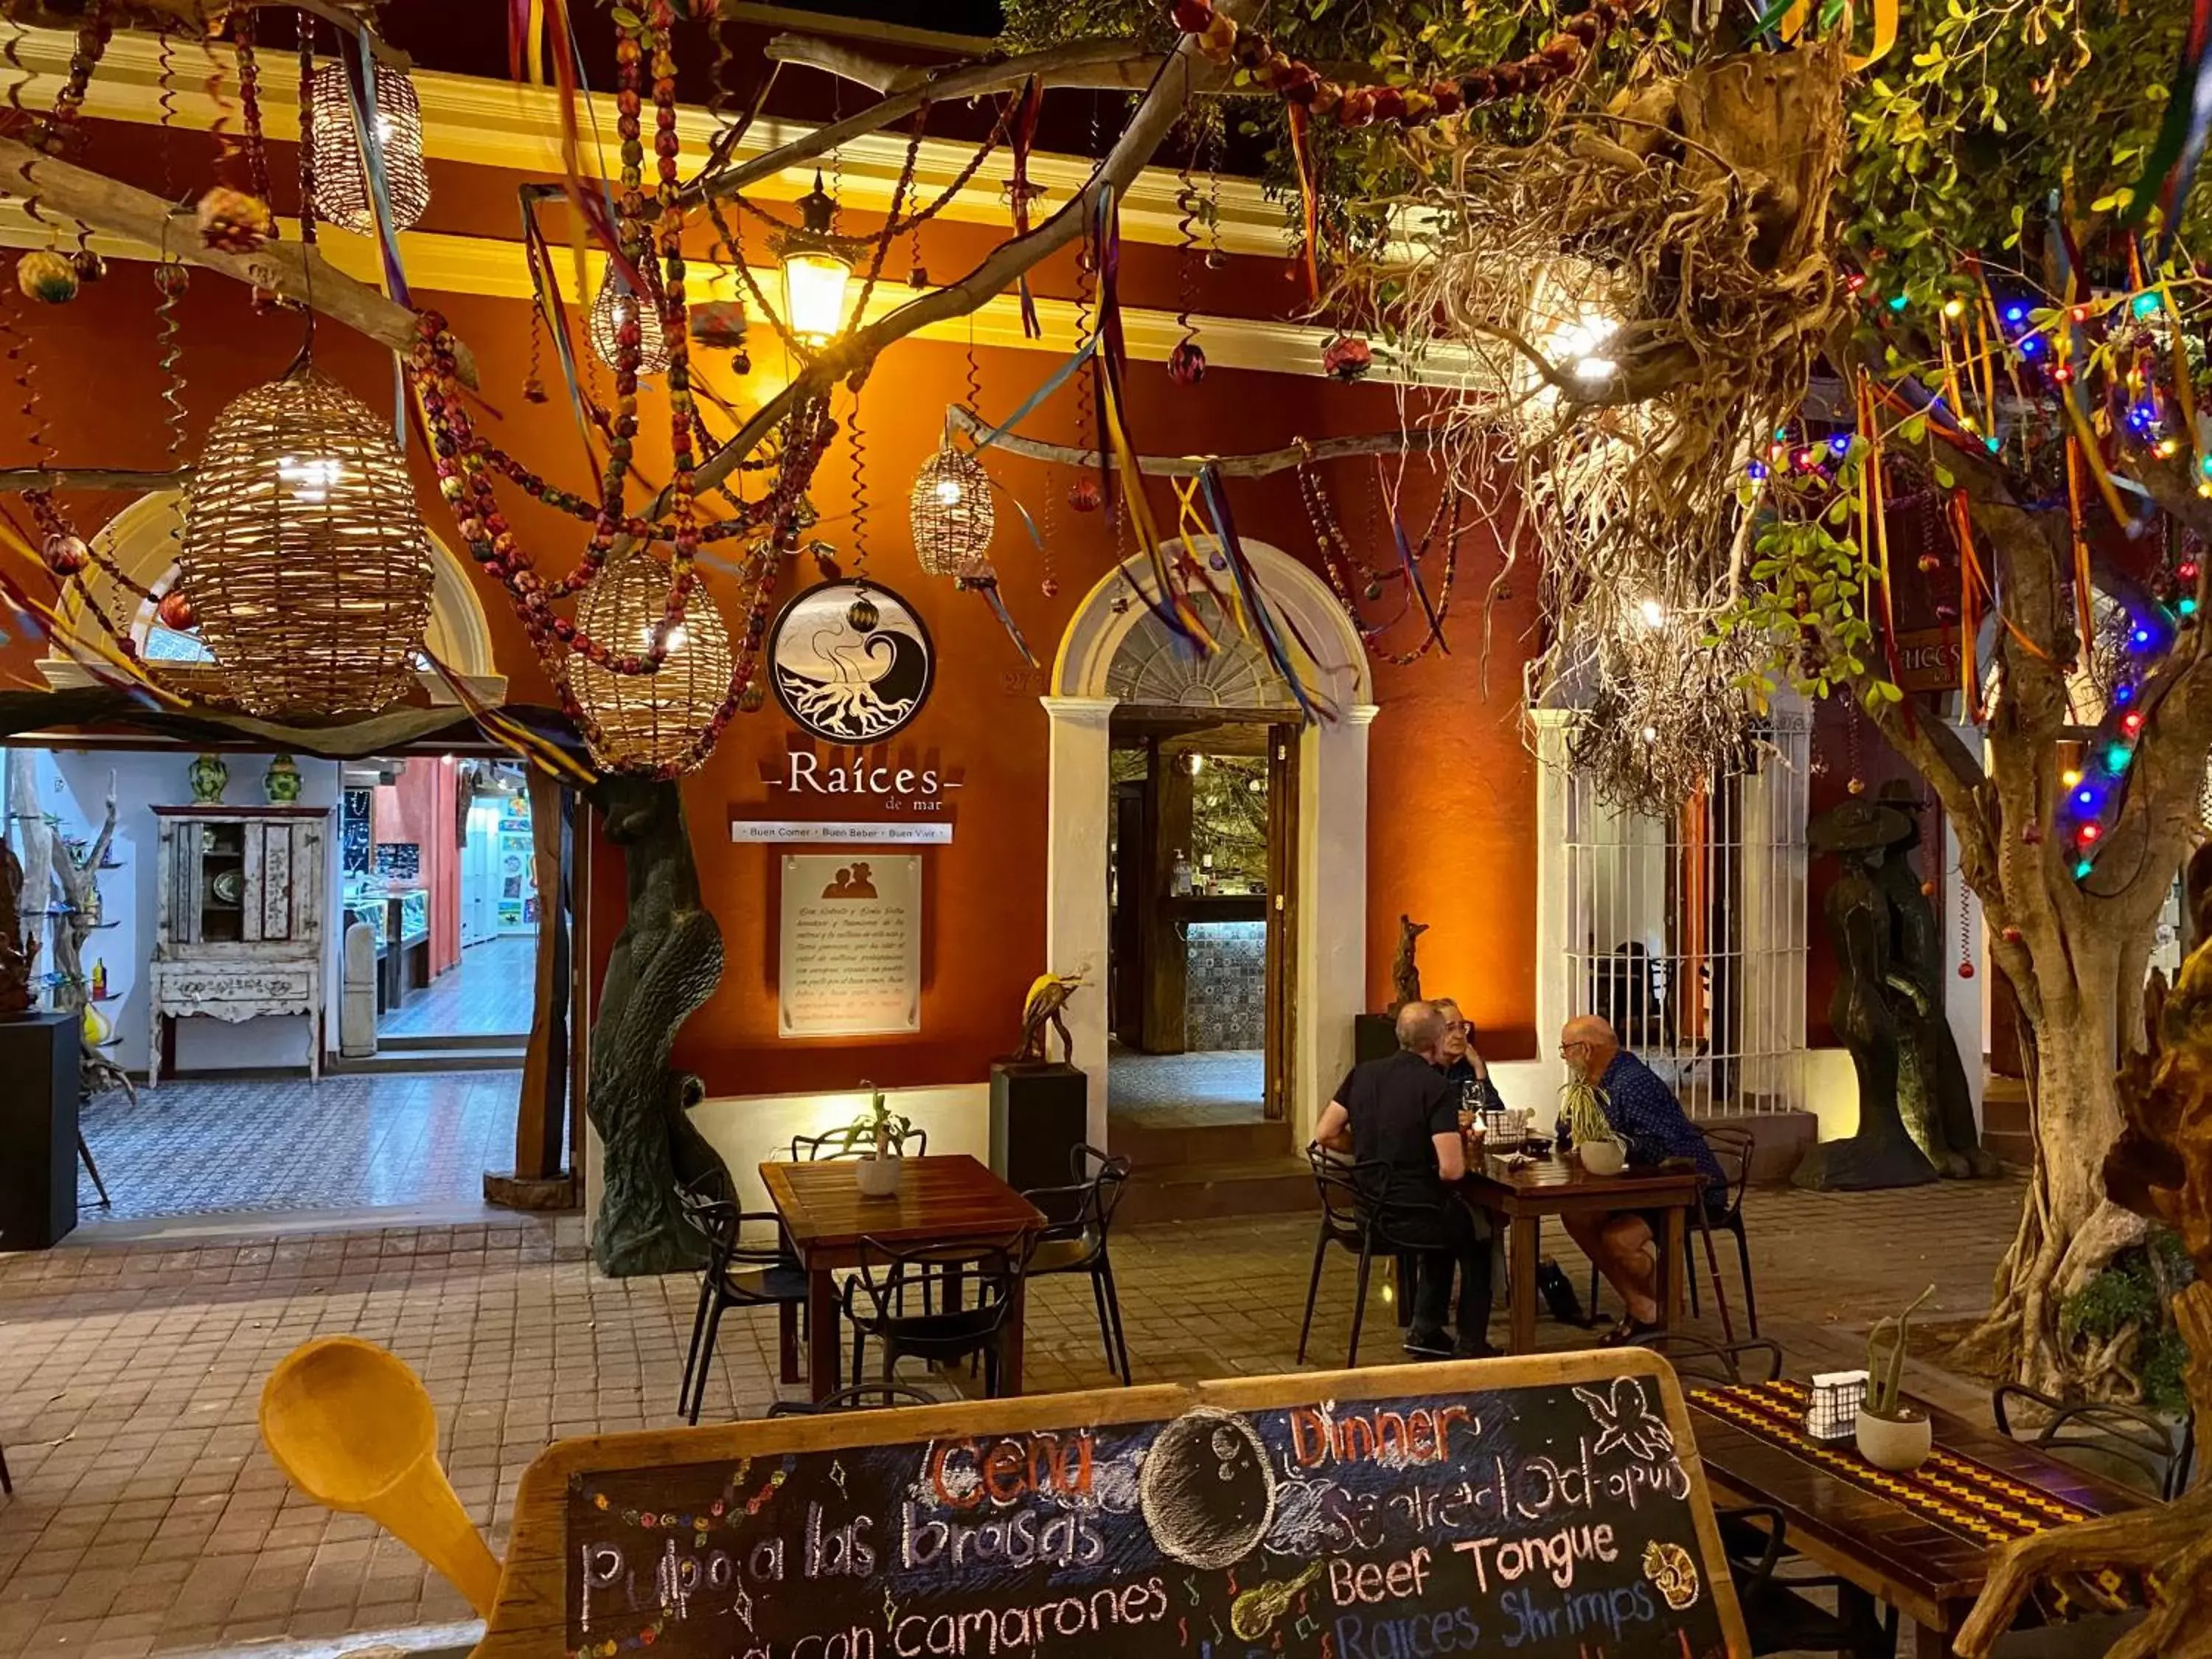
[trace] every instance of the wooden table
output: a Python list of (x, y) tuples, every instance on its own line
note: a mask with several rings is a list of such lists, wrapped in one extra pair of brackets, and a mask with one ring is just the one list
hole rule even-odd
[(1658, 1239), (1659, 1300), (1662, 1328), (1672, 1328), (1680, 1299), (1686, 1211), (1699, 1200), (1706, 1176), (1694, 1170), (1628, 1170), (1611, 1177), (1589, 1175), (1577, 1160), (1553, 1157), (1514, 1168), (1496, 1156), (1486, 1155), (1459, 1186), (1463, 1198), (1491, 1213), (1507, 1229), (1510, 1282), (1509, 1354), (1525, 1354), (1534, 1349), (1537, 1296), (1535, 1283), (1542, 1218), (1628, 1211), (1664, 1211), (1663, 1237)]
[[(1913, 1643), (1900, 1642), (1899, 1652), (1928, 1659), (1951, 1653), (1950, 1641), (1979, 1595), (1996, 1551), (1987, 1540), (1923, 1516), (1891, 1498), (1875, 1492), (1699, 1403), (1692, 1383), (1690, 1406), (1698, 1452), (1717, 1501), (1771, 1506), (1784, 1515), (1786, 1544), (1871, 1596), (1887, 1601), (1917, 1626)], [(2142, 1508), (2151, 1498), (1917, 1401), (1932, 1419), (1936, 1444), (2096, 1516)]]
[[(1048, 1224), (1044, 1214), (973, 1157), (963, 1154), (907, 1158), (896, 1194), (878, 1200), (859, 1194), (854, 1160), (763, 1163), (759, 1170), (788, 1238), (808, 1276), (809, 1388), (819, 1401), (839, 1386), (841, 1356), (837, 1271), (858, 1267), (863, 1237), (900, 1247), (1028, 1237)], [(1022, 1390), (1023, 1324), (1025, 1297), (1022, 1279), (1016, 1277), (1003, 1340), (1002, 1374), (1004, 1392), (1018, 1395)]]

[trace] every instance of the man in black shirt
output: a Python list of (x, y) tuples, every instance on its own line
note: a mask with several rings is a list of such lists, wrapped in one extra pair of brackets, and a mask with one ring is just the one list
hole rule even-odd
[[(1418, 1252), (1419, 1261), (1407, 1349), (1426, 1356), (1487, 1357), (1491, 1255), (1485, 1231), (1450, 1188), (1466, 1174), (1465, 1152), (1458, 1125), (1460, 1091), (1441, 1072), (1448, 1019), (1434, 1005), (1415, 1001), (1401, 1007), (1396, 1019), (1397, 1054), (1356, 1066), (1340, 1086), (1316, 1125), (1316, 1138), (1325, 1145), (1338, 1143), (1348, 1127), (1352, 1153), (1371, 1184), (1368, 1200), (1380, 1204), (1389, 1244)], [(1460, 1335), (1455, 1344), (1444, 1327), (1455, 1266), (1461, 1271)]]

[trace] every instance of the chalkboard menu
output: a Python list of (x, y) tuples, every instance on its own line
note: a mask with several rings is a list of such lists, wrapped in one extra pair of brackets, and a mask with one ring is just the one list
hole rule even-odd
[(1720, 1659), (1748, 1653), (1674, 1378), (1654, 1356), (1637, 1352), (1451, 1364), (883, 1412), (563, 1443), (526, 1476), (501, 1596), (479, 1656), (617, 1656), (647, 1650), (669, 1659), (991, 1659), (1078, 1652), (1230, 1659), (1411, 1659), (1510, 1650), (1545, 1659)]

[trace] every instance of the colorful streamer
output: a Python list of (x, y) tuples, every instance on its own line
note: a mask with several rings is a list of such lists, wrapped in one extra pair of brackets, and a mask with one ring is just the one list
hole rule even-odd
[(2212, 127), (2212, 0), (2193, 0), (2190, 28), (2177, 69), (2169, 80), (2166, 112), (2157, 137), (2146, 156), (2123, 224), (2132, 227), (2145, 222), (2154, 202), (2162, 211), (2156, 247), (2156, 263), (2163, 264), (2171, 248)]
[[(1043, 88), (1040, 77), (1030, 76), (1018, 95), (1010, 135), (1012, 168), (1010, 191), (1013, 228), (1018, 239), (1030, 234), (1032, 187), (1027, 173), (1042, 108)], [(1017, 282), (1024, 338), (1042, 338), (1042, 329), (1026, 270)]]

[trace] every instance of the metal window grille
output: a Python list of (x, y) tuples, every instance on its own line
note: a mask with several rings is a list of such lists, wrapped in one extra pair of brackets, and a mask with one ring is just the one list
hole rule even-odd
[(1693, 1118), (1802, 1109), (1808, 926), (1806, 826), (1810, 726), (1802, 716), (1778, 716), (1753, 769), (1716, 781), (1667, 820), (1615, 810), (1599, 800), (1590, 781), (1565, 768), (1562, 855), (1543, 902), (1562, 907), (1556, 936), (1565, 943), (1567, 1012), (1600, 1014), (1672, 1087)]

